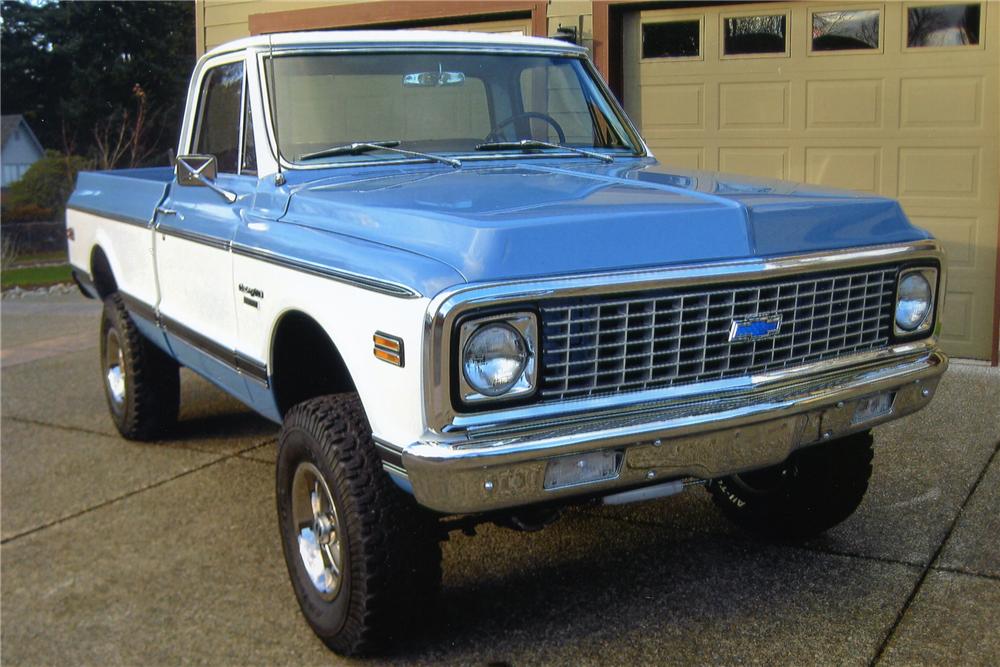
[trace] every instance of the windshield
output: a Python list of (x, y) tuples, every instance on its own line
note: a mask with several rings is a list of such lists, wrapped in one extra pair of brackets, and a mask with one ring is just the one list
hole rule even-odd
[[(328, 150), (356, 142), (376, 142), (412, 151), (457, 155), (474, 155), (481, 144), (535, 140), (578, 148), (631, 153), (638, 152), (635, 138), (596, 84), (581, 59), (561, 56), (499, 55), (484, 53), (389, 53), (276, 55), (266, 69), (276, 85), (274, 103), (281, 156), (288, 162), (299, 163), (308, 155), (308, 164), (401, 159), (399, 153), (374, 149), (364, 153)], [(558, 152), (559, 148), (536, 147), (538, 152)]]

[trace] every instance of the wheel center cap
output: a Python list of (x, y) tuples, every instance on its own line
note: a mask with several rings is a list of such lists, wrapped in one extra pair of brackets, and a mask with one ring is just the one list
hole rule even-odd
[(316, 516), (313, 523), (313, 531), (316, 536), (317, 540), (320, 544), (329, 544), (335, 534), (335, 523), (329, 515), (324, 513)]

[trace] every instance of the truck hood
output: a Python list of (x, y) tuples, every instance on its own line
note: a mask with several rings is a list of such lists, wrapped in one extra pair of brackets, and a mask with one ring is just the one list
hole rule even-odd
[(733, 259), (758, 258), (923, 239), (929, 236), (910, 224), (895, 201), (876, 196), (779, 181), (763, 181), (735, 175), (671, 170), (651, 160), (623, 160), (607, 165), (581, 160), (527, 160), (451, 169), (437, 165), (369, 169), (362, 175), (333, 170), (296, 184), (302, 173), (290, 175), (288, 204), (283, 221), (392, 246), (448, 264), (470, 282), (616, 270)]

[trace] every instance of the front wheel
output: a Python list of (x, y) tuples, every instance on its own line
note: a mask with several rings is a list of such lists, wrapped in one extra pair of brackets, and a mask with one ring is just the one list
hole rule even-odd
[(276, 486), (278, 518), (283, 550), (293, 589), (305, 618), (319, 638), (338, 654), (353, 655), (369, 652), (406, 625), (400, 615), (415, 612), (418, 605), (427, 605), (441, 582), (441, 557), (436, 522), (388, 478), (375, 449), (367, 420), (356, 394), (319, 397), (294, 406), (286, 415), (279, 440)]
[(858, 508), (866, 492), (872, 471), (873, 441), (870, 431), (800, 449), (783, 463), (776, 466), (713, 480), (709, 487), (716, 504), (730, 520), (749, 531), (773, 537), (802, 538), (815, 536), (842, 522)]

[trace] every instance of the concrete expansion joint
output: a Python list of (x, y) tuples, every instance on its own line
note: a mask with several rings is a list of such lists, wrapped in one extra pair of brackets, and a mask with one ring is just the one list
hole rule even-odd
[(79, 427), (62, 425), (33, 419), (14, 416), (4, 416), (3, 419), (22, 424), (50, 428), (75, 433), (79, 433), (96, 436), (104, 438), (118, 440), (119, 436)]
[[(38, 526), (20, 532), (0, 540), (0, 545), (5, 545), (50, 528), (67, 522), (151, 490), (168, 484), (172, 482), (229, 460), (238, 459), (245, 461), (238, 453), (223, 455), (216, 459), (194, 467), (170, 477), (157, 481), (86, 508)], [(23, 420), (27, 423), (37, 423), (29, 420)], [(80, 429), (69, 429), (89, 433)], [(44, 426), (48, 424), (39, 424)]]
[(942, 566), (935, 566), (931, 568), (936, 572), (960, 575), (975, 578), (983, 579), (1000, 582), (1000, 576), (996, 575), (977, 572), (961, 568)]
[[(936, 567), (944, 548), (950, 539), (969, 502), (979, 487), (987, 472), (1000, 450), (1000, 440), (994, 446), (993, 452), (983, 466), (974, 482), (960, 505), (945, 534), (922, 572), (879, 647), (876, 653), (869, 664), (873, 667), (880, 662), (896, 632), (923, 586), (928, 576), (931, 571), (947, 571), (942, 568)], [(983, 578), (994, 579), (991, 575)]]

